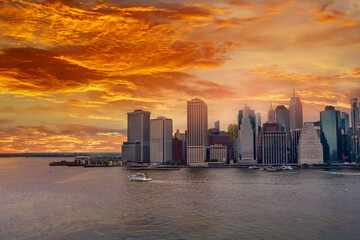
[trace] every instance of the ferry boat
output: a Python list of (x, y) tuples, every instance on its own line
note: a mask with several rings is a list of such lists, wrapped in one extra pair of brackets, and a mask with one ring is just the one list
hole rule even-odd
[(142, 181), (147, 182), (153, 180), (145, 173), (137, 173), (128, 177), (130, 179), (128, 180), (135, 181)]

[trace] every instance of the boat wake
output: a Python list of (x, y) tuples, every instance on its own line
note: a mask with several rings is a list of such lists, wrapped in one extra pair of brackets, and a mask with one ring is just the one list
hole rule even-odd
[(320, 171), (322, 172), (335, 175), (345, 175), (356, 176), (360, 176), (360, 173), (354, 173), (340, 172), (334, 172), (324, 171)]

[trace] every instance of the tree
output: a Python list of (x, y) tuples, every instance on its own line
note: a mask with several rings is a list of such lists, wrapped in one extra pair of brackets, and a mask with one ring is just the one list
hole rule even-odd
[(238, 125), (236, 124), (230, 124), (228, 127), (228, 131), (230, 142), (230, 158), (234, 158), (234, 142), (236, 138), (237, 140), (238, 134)]

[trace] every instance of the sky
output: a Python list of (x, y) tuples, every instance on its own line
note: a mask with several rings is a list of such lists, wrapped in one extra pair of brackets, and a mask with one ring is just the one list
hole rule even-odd
[(333, 105), (337, 110), (349, 112), (351, 98), (360, 96), (360, 2), (355, 0), (320, 1), (310, 0), (197, 0), (185, 1), (131, 0), (117, 1), (113, 0), (85, 1), (59, 0), (0, 0), (0, 153), (42, 152), (121, 152), (122, 141), (126, 141), (127, 113), (137, 109), (151, 111), (151, 117), (164, 116), (173, 119), (174, 130), (184, 131), (186, 127), (186, 106), (188, 99), (201, 98), (208, 104), (209, 127), (218, 119), (222, 130), (226, 130), (228, 125), (237, 122), (237, 113), (246, 104), (261, 113), (263, 123), (271, 103), (275, 106), (282, 104), (288, 106), (294, 86), (296, 94), (302, 101), (305, 121), (317, 121), (325, 105)]

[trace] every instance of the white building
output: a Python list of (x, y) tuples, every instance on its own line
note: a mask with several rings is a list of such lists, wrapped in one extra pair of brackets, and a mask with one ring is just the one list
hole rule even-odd
[(323, 156), (323, 147), (314, 125), (314, 123), (310, 122), (306, 122), (303, 126), (300, 137), (298, 145), (298, 163), (301, 164), (322, 164), (324, 163)]
[(168, 161), (172, 160), (172, 139), (173, 125), (172, 120), (164, 117), (157, 117), (157, 119), (152, 119), (150, 123), (150, 163), (164, 163)]
[(227, 147), (222, 145), (216, 144), (214, 145), (210, 145), (209, 148), (209, 160), (218, 160), (218, 162), (226, 163), (227, 157)]
[(196, 98), (187, 102), (187, 165), (200, 165), (205, 163), (206, 157), (206, 151), (208, 143), (208, 120), (207, 105), (200, 99)]

